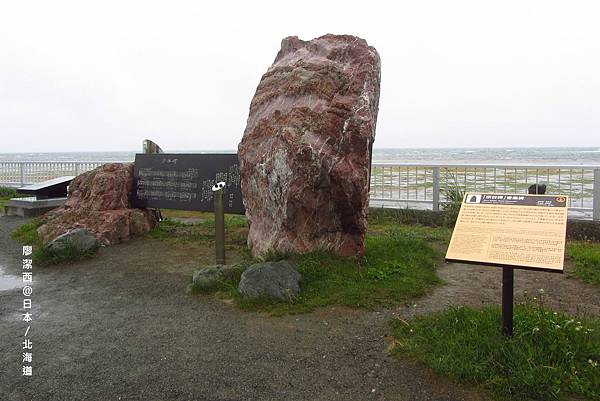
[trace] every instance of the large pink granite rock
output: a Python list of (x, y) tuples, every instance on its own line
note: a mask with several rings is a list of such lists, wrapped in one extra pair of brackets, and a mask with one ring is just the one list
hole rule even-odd
[(49, 212), (44, 215), (45, 224), (38, 228), (38, 233), (44, 243), (48, 243), (60, 235), (77, 228), (84, 228), (95, 234), (100, 244), (111, 245), (127, 240), (133, 236), (145, 233), (155, 226), (158, 220), (155, 212), (131, 207), (129, 197), (133, 184), (133, 164), (112, 163), (103, 165), (91, 171), (79, 175), (70, 183), (68, 198), (62, 206)]
[(364, 251), (364, 236), (367, 224), (370, 147), (374, 140), (379, 98), (380, 76), (380, 59), (378, 53), (362, 39), (352, 36), (326, 35), (310, 41), (303, 41), (295, 37), (285, 38), (273, 64), (262, 77), (250, 106), (249, 116), (243, 138), (237, 150), (240, 161), (242, 190), (246, 212), (250, 227), (248, 244), (255, 257), (270, 252), (309, 252), (315, 250), (331, 250), (343, 256), (361, 255)]

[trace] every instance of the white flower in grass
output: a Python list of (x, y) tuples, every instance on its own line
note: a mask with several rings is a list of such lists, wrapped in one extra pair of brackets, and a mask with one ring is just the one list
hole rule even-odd
[(539, 332), (539, 328), (538, 327), (534, 327), (532, 330), (532, 334), (536, 334), (535, 333)]
[(589, 364), (593, 367), (597, 367), (598, 366), (598, 362), (591, 359), (588, 360)]
[(543, 294), (545, 292), (543, 288), (540, 288), (539, 291), (539, 293)]

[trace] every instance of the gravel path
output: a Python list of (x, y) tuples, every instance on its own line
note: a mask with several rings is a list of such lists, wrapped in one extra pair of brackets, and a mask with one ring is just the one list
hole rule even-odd
[[(279, 317), (243, 312), (227, 302), (210, 297), (190, 294), (187, 290), (193, 267), (214, 257), (209, 249), (187, 244), (171, 244), (158, 240), (143, 238), (101, 250), (97, 258), (68, 266), (34, 267), (33, 320), (28, 336), (33, 342), (33, 378), (21, 377), (23, 335), (27, 326), (20, 318), (22, 297), (20, 288), (0, 291), (0, 398), (4, 401), (45, 400), (370, 400), (485, 400), (478, 392), (436, 377), (427, 370), (410, 361), (400, 361), (389, 355), (386, 321), (394, 315), (406, 317), (439, 309), (450, 303), (498, 302), (500, 271), (469, 266), (445, 266), (439, 272), (449, 284), (413, 305), (377, 312), (369, 312), (337, 307), (324, 308), (309, 314)], [(20, 245), (9, 239), (9, 232), (24, 221), (17, 218), (0, 217), (0, 265), (7, 274), (19, 275), (21, 271)], [(595, 296), (594, 304), (587, 311), (598, 315), (599, 292), (574, 280), (570, 281), (588, 292), (578, 292), (579, 297)], [(518, 290), (524, 277), (519, 271), (516, 276)], [(566, 280), (561, 276), (552, 274), (550, 280)], [(553, 298), (552, 289), (544, 283)]]
[[(198, 247), (179, 245), (144, 238), (101, 250), (97, 258), (72, 265), (55, 267), (34, 267), (33, 320), (28, 336), (33, 342), (33, 378), (21, 377), (21, 344), (27, 326), (20, 319), (22, 296), (19, 288), (0, 292), (0, 398), (5, 401), (42, 400), (347, 400), (482, 400), (476, 392), (434, 377), (426, 370), (410, 362), (399, 361), (389, 355), (386, 335), (386, 313), (357, 311), (344, 308), (326, 308), (310, 314), (278, 318), (240, 311), (234, 306), (211, 297), (190, 294), (187, 289), (194, 266), (213, 257)], [(9, 232), (23, 221), (16, 218), (0, 217), (0, 262), (6, 273), (21, 274), (20, 246), (9, 238)]]

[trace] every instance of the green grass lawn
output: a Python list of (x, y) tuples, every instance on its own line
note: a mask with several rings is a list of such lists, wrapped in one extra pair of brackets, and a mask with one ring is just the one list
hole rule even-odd
[[(214, 215), (207, 214), (197, 215), (194, 217), (203, 219), (195, 223), (186, 223), (176, 220), (172, 217), (167, 218), (149, 232), (147, 236), (158, 239), (182, 242), (188, 242), (193, 241), (203, 243), (207, 246), (214, 246), (215, 230), (214, 219)], [(226, 244), (245, 248), (247, 235), (247, 226), (245, 217), (237, 215), (225, 215), (226, 239)], [(244, 252), (240, 248), (238, 251)], [(183, 218), (189, 218), (188, 216)]]
[[(286, 303), (271, 302), (267, 300), (255, 301), (242, 300), (237, 290), (237, 283), (225, 283), (220, 287), (198, 292), (216, 292), (219, 296), (234, 299), (243, 309), (268, 312), (275, 315), (307, 312), (321, 306), (334, 305), (369, 308), (393, 305), (425, 294), (433, 287), (442, 283), (435, 273), (436, 265), (442, 262), (442, 255), (431, 247), (428, 242), (446, 239), (449, 231), (445, 228), (427, 229), (423, 227), (396, 226), (383, 222), (373, 225), (371, 233), (366, 236), (365, 245), (365, 256), (358, 258), (341, 258), (327, 252), (315, 252), (304, 255), (271, 255), (267, 260), (275, 260), (284, 258), (293, 260), (302, 277), (301, 290), (300, 294)], [(168, 231), (168, 237), (184, 239), (201, 238), (211, 241), (214, 234), (212, 228), (212, 219), (191, 226), (167, 220), (161, 226), (149, 234), (156, 238), (165, 238)], [(232, 216), (225, 222), (228, 227), (228, 237), (240, 235), (240, 248), (245, 249), (245, 222), (237, 216)], [(243, 255), (245, 264), (257, 263), (246, 250)]]
[(215, 214), (209, 212), (191, 211), (184, 210), (166, 209), (161, 209), (161, 213), (163, 217), (168, 218), (200, 218), (202, 219), (209, 218)]
[(364, 257), (351, 259), (337, 257), (329, 253), (317, 252), (306, 255), (292, 255), (291, 257), (302, 276), (302, 292), (288, 303), (250, 302), (241, 299), (235, 288), (230, 288), (229, 295), (236, 299), (242, 308), (252, 310), (267, 311), (274, 314), (299, 313), (307, 312), (319, 307), (331, 305), (343, 305), (352, 307), (371, 308), (391, 305), (424, 295), (433, 287), (442, 284), (435, 271), (437, 263), (441, 260), (439, 254), (435, 251), (417, 234), (407, 231), (400, 231), (381, 235), (368, 235), (366, 239)]
[[(448, 241), (450, 230), (442, 227), (434, 228), (400, 225), (396, 222), (404, 213), (376, 212), (370, 216), (372, 222), (365, 243), (365, 256), (358, 258), (341, 258), (327, 252), (315, 252), (305, 255), (270, 255), (267, 260), (277, 260), (285, 257), (293, 260), (303, 277), (301, 293), (288, 303), (277, 303), (264, 300), (251, 302), (242, 299), (237, 291), (237, 282), (226, 282), (216, 288), (198, 290), (198, 292), (216, 292), (218, 296), (233, 299), (244, 309), (280, 314), (306, 312), (321, 306), (338, 305), (369, 308), (391, 305), (423, 295), (433, 287), (442, 283), (435, 273), (436, 265), (442, 262), (442, 255), (431, 247), (429, 242)], [(174, 215), (167, 213), (169, 217), (147, 235), (152, 238), (171, 241), (198, 241), (213, 247), (214, 235), (214, 219), (211, 213), (197, 214), (179, 213)], [(243, 257), (243, 264), (248, 265), (259, 261), (252, 259), (246, 247), (247, 225), (244, 216), (226, 215), (226, 244)], [(201, 217), (202, 221), (192, 224), (186, 224), (172, 218)]]
[[(416, 210), (402, 209), (371, 209), (369, 217), (369, 230), (373, 232), (398, 231), (409, 230), (429, 242), (436, 242), (447, 245), (452, 235), (452, 229), (447, 227), (447, 220), (436, 218), (434, 214)], [(600, 287), (600, 243), (567, 240), (566, 255), (568, 259), (568, 274), (589, 283)], [(419, 225), (419, 220), (424, 225)]]
[(572, 262), (572, 269), (570, 270), (570, 274), (584, 281), (600, 287), (600, 243), (575, 242), (567, 243), (566, 254)]
[[(440, 263), (443, 256), (435, 251), (449, 242), (452, 230), (446, 227), (443, 219), (434, 220), (431, 214), (419, 214), (420, 211), (384, 209), (371, 209), (369, 216), (369, 229), (366, 239), (366, 255), (359, 259), (342, 259), (323, 252), (306, 255), (291, 255), (304, 278), (301, 294), (288, 304), (277, 304), (266, 302), (248, 302), (241, 300), (235, 287), (237, 283), (229, 283), (219, 290), (219, 295), (235, 299), (243, 308), (268, 311), (277, 314), (309, 311), (317, 307), (335, 304), (370, 308), (389, 305), (420, 296), (439, 283), (433, 266)], [(211, 213), (196, 214), (192, 216), (204, 219), (193, 225), (186, 224), (170, 219), (163, 221), (160, 226), (150, 232), (149, 237), (180, 241), (201, 241), (213, 247), (214, 235), (214, 221)], [(574, 265), (573, 274), (588, 281), (598, 277), (600, 270), (598, 266), (600, 244), (569, 243), (567, 252)], [(240, 253), (247, 263), (253, 263), (245, 246), (247, 233), (246, 222), (244, 216), (226, 215), (227, 244), (232, 251)], [(405, 223), (415, 220), (434, 225), (434, 227)], [(175, 217), (193, 217), (185, 213), (178, 213)]]
[(480, 310), (464, 307), (454, 307), (445, 311), (407, 321), (395, 320), (390, 324), (395, 341), (394, 352), (399, 355), (412, 357), (432, 368), (436, 373), (445, 375), (457, 381), (480, 386), (499, 399), (515, 401), (530, 400), (600, 400), (600, 320), (575, 318), (545, 310), (538, 305), (522, 304), (516, 306), (514, 314), (515, 336), (509, 340), (500, 335), (501, 317), (499, 307), (488, 307)]

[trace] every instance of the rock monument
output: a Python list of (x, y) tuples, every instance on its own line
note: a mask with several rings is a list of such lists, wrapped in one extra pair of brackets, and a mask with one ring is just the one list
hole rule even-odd
[(374, 140), (378, 108), (380, 81), (380, 59), (376, 50), (363, 39), (346, 35), (327, 35), (304, 42), (296, 37), (285, 38), (273, 64), (263, 76), (252, 100), (246, 128), (237, 152), (240, 162), (242, 191), (250, 228), (248, 242), (254, 257), (270, 252), (308, 252), (319, 249), (329, 250), (344, 256), (361, 255), (364, 251), (364, 237), (367, 223), (370, 149)]
[(93, 170), (79, 175), (70, 183), (68, 198), (62, 206), (49, 212), (43, 216), (45, 223), (37, 229), (44, 244), (48, 243), (59, 236), (76, 229), (85, 229), (94, 234), (101, 245), (111, 245), (127, 240), (132, 236), (143, 234), (155, 226), (158, 220), (156, 213), (149, 210), (131, 208), (129, 196), (133, 186), (133, 164), (112, 163), (103, 165)]

